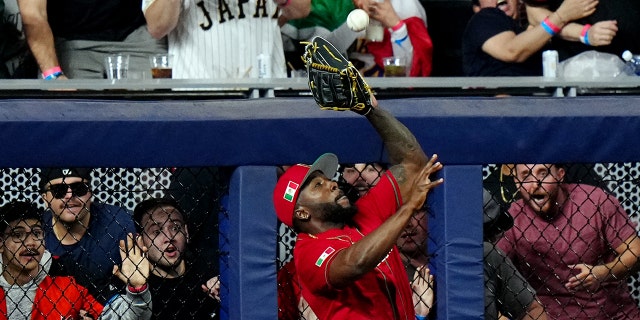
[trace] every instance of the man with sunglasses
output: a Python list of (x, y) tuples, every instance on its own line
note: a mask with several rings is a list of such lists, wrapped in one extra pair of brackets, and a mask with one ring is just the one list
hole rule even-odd
[(47, 208), (43, 217), (46, 246), (54, 258), (51, 274), (72, 275), (101, 303), (108, 301), (113, 295), (122, 290), (122, 282), (112, 275), (113, 266), (121, 263), (118, 241), (126, 238), (128, 233), (135, 233), (135, 228), (130, 211), (120, 207), (92, 201), (90, 168), (45, 168), (40, 171), (40, 184), (41, 196)]

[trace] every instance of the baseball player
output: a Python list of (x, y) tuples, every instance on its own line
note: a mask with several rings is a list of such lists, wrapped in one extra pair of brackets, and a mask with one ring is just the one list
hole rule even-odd
[[(290, 167), (279, 179), (273, 193), (274, 208), (279, 219), (298, 233), (293, 255), (303, 297), (315, 314), (321, 319), (423, 319), (427, 315), (415, 313), (409, 281), (395, 243), (414, 213), (422, 208), (429, 190), (443, 183), (443, 179), (431, 181), (428, 176), (442, 168), (435, 155), (428, 159), (413, 134), (391, 114), (377, 106), (377, 102), (371, 94), (364, 100), (336, 101), (334, 97), (352, 96), (354, 86), (342, 86), (326, 88), (333, 81), (315, 81), (336, 75), (325, 73), (336, 60), (346, 61), (330, 43), (316, 38), (308, 47), (309, 52), (305, 57), (309, 63), (310, 86), (315, 99), (323, 109), (341, 110), (339, 106), (351, 106), (356, 113), (364, 114), (383, 140), (392, 165), (373, 189), (353, 205), (333, 179), (338, 167), (338, 158), (330, 152), (321, 156), (311, 165), (298, 164)], [(347, 63), (347, 70), (338, 74), (352, 74), (353, 65)], [(369, 91), (365, 83), (364, 90), (353, 95), (358, 96)], [(327, 97), (328, 91), (332, 91), (332, 97)], [(331, 55), (331, 60), (324, 60)]]
[(286, 77), (285, 61), (280, 31), (277, 21), (280, 6), (271, 0), (207, 0), (203, 1), (185, 0), (143, 0), (142, 7), (148, 26), (149, 32), (157, 39), (168, 36), (169, 54), (173, 54), (173, 77), (178, 79), (231, 78)]

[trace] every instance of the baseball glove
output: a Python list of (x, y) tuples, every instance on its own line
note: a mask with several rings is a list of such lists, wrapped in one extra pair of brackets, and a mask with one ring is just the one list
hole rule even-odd
[(367, 115), (372, 110), (371, 90), (353, 64), (347, 59), (330, 43), (326, 40), (320, 37), (314, 37), (311, 42), (306, 45), (303, 58), (306, 67), (309, 79), (309, 86), (315, 100), (322, 110), (334, 110), (341, 111), (350, 110), (363, 115)]

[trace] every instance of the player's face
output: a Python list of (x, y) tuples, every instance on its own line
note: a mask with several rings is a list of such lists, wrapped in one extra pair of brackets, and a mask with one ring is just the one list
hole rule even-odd
[(515, 181), (521, 195), (525, 203), (541, 216), (548, 217), (552, 216), (557, 211), (557, 202), (559, 185), (563, 180), (565, 172), (563, 169), (551, 164), (519, 164), (515, 166), (516, 174)]
[(401, 235), (398, 239), (396, 244), (401, 252), (410, 257), (418, 257), (421, 255), (426, 255), (426, 242), (428, 234), (427, 231), (427, 223), (426, 210), (423, 210), (416, 212), (405, 227)]
[[(39, 221), (35, 219), (28, 219), (26, 220), (17, 220), (9, 223), (2, 236), (2, 246), (0, 246), (2, 253), (3, 263), (6, 269), (4, 271), (14, 278), (7, 281), (16, 280), (18, 275), (28, 275), (35, 278), (40, 267), (39, 265), (45, 249), (44, 244), (44, 232)], [(8, 277), (5, 273), (5, 279)]]
[(317, 218), (323, 221), (341, 222), (345, 222), (352, 217), (355, 209), (350, 202), (342, 190), (338, 188), (338, 183), (329, 179), (319, 172), (315, 172), (310, 175), (308, 182), (301, 192), (297, 204), (308, 208)]
[(345, 167), (343, 171), (343, 179), (357, 190), (360, 197), (367, 193), (371, 187), (375, 186), (379, 181), (384, 168), (377, 164), (369, 164), (359, 163), (352, 166)]
[(188, 236), (188, 231), (182, 215), (178, 210), (171, 206), (162, 206), (143, 216), (141, 222), (143, 230), (143, 240), (145, 245), (148, 249), (147, 255), (150, 262), (154, 265), (166, 270), (177, 267), (182, 261), (186, 248)]
[(46, 204), (51, 210), (55, 218), (63, 223), (73, 223), (77, 221), (81, 221), (86, 217), (89, 212), (90, 208), (92, 194), (87, 182), (78, 177), (66, 177), (52, 180), (45, 186), (46, 191), (41, 195)]

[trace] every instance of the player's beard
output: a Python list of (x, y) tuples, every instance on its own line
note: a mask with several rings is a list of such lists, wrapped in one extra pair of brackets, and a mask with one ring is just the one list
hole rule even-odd
[(344, 224), (350, 224), (354, 215), (357, 213), (357, 208), (353, 205), (346, 208), (338, 204), (333, 202), (318, 204), (317, 207), (319, 211), (323, 221)]

